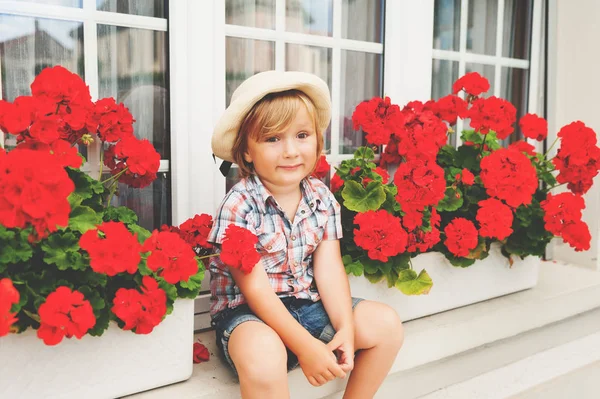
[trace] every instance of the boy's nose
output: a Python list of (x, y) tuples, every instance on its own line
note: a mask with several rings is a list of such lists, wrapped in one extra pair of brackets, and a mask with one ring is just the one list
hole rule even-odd
[(284, 150), (284, 156), (289, 157), (297, 156), (299, 152), (298, 151), (297, 145), (295, 144), (293, 140), (287, 140), (285, 141)]

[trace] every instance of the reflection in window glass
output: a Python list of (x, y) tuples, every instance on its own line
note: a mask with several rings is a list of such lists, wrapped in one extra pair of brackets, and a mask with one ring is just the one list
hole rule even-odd
[(169, 159), (169, 136), (170, 132), (168, 117), (168, 86), (166, 48), (166, 32), (102, 25), (98, 25), (98, 56), (99, 98), (114, 97), (117, 102), (123, 102), (129, 109), (135, 119), (134, 128), (135, 135), (141, 139), (147, 139), (152, 143), (163, 159)]
[(498, 8), (498, 0), (489, 0), (485, 1), (469, 1), (467, 40), (467, 51), (479, 54), (495, 55), (496, 49), (497, 16)]
[(533, 0), (505, 0), (504, 20), (503, 31), (503, 49), (502, 56), (506, 57), (522, 59), (529, 59), (531, 36), (532, 16)]
[[(331, 62), (332, 56), (332, 49), (326, 48), (294, 44), (286, 44), (286, 70), (293, 71), (299, 71), (312, 73), (318, 76), (326, 82), (331, 92), (331, 84), (332, 66)], [(324, 133), (325, 145), (325, 152), (330, 150), (331, 127), (330, 125)]]
[[(452, 94), (452, 85), (458, 78), (459, 63), (457, 61), (441, 60), (434, 59), (432, 63), (432, 90), (431, 97), (433, 100), (437, 100), (442, 97)], [(448, 144), (455, 146), (456, 144), (456, 133), (449, 135)], [(456, 128), (454, 128), (455, 132)]]
[(82, 0), (17, 0), (21, 2), (34, 3), (39, 3), (47, 5), (50, 5), (63, 6), (81, 8), (82, 6)]
[(501, 72), (501, 97), (510, 102), (517, 108), (517, 122), (515, 126), (515, 133), (505, 140), (503, 145), (507, 145), (524, 137), (523, 136), (518, 125), (518, 122), (522, 116), (526, 114), (528, 109), (528, 77), (529, 71), (526, 69), (502, 67)]
[(342, 7), (342, 38), (364, 41), (382, 43), (384, 20), (384, 0), (343, 0)]
[(226, 23), (228, 24), (268, 29), (275, 29), (275, 0), (226, 0)]
[(256, 73), (274, 69), (275, 61), (275, 46), (274, 42), (250, 39), (245, 39), (230, 37), (226, 37), (226, 104), (228, 107), (232, 95), (236, 88), (245, 80)]
[(434, 31), (433, 48), (437, 49), (455, 51), (459, 51), (461, 0), (435, 0), (434, 19)]
[(383, 88), (382, 58), (382, 54), (376, 54), (342, 50), (341, 59), (342, 70), (341, 85), (341, 102), (340, 129), (341, 133), (340, 138), (339, 152), (342, 154), (351, 154), (359, 147), (365, 144), (364, 137), (362, 130), (357, 131), (353, 130), (352, 115), (356, 106), (361, 102), (372, 98), (376, 96), (381, 96)]
[(332, 0), (286, 0), (286, 31), (295, 32), (326, 36), (332, 36), (333, 28), (333, 4)]
[(18, 96), (31, 94), (30, 85), (39, 72), (46, 67), (61, 65), (73, 72), (83, 77), (83, 23), (46, 19), (41, 19), (0, 14), (0, 62), (2, 82), (2, 99), (12, 101)]
[(103, 11), (152, 17), (161, 18), (166, 18), (165, 7), (165, 0), (96, 0), (97, 9)]
[[(114, 206), (125, 206), (135, 211), (138, 217), (139, 224), (143, 227), (149, 230), (160, 228), (161, 225), (170, 223), (171, 217), (170, 191), (171, 189), (167, 172), (159, 172), (155, 181), (147, 187), (141, 189), (137, 188), (133, 188), (127, 185), (119, 183), (117, 191), (110, 204)], [(104, 179), (111, 176), (107, 174), (102, 174)]]

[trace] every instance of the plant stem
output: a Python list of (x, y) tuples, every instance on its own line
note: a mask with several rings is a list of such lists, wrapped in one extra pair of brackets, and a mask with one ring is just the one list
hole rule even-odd
[(550, 151), (554, 146), (557, 142), (558, 141), (558, 137), (557, 136), (551, 145), (548, 149), (544, 154), (544, 158), (546, 158), (546, 157), (550, 152)]
[(564, 182), (566, 183), (557, 184), (553, 186), (547, 188), (547, 191), (549, 191), (555, 188), (562, 186), (566, 184), (568, 184), (568, 182)]
[(124, 173), (128, 170), (128, 167), (127, 167), (115, 175), (112, 176), (103, 181), (100, 182), (103, 184), (108, 182), (111, 180), (117, 179)]
[(21, 309), (23, 312), (24, 313), (33, 320), (39, 323), (41, 322), (39, 316), (25, 309)]
[(220, 254), (211, 254), (207, 255), (199, 256), (198, 259), (204, 259), (217, 256)]
[(486, 140), (487, 138), (487, 134), (485, 134), (484, 137), (484, 139), (481, 145), (481, 147), (479, 155), (481, 158), (484, 149)]
[(101, 148), (100, 150), (100, 160), (99, 175), (99, 179), (101, 179), (102, 178), (103, 166), (104, 150), (103, 152)]

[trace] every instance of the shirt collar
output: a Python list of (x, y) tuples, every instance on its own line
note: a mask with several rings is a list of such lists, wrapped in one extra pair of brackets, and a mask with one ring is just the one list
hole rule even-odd
[[(267, 213), (266, 207), (267, 205), (267, 201), (271, 198), (275, 198), (256, 175), (251, 175), (248, 179), (248, 189), (255, 191), (258, 197), (257, 205), (259, 209), (263, 214)], [(300, 184), (302, 196), (304, 200), (308, 205), (313, 212), (320, 201), (318, 193), (311, 183), (309, 178), (304, 178)]]

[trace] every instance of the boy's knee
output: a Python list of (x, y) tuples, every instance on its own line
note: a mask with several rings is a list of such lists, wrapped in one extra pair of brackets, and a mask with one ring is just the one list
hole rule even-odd
[(399, 346), (401, 346), (404, 340), (404, 331), (401, 319), (395, 309), (387, 305), (385, 305), (381, 312), (378, 316), (380, 318), (382, 325), (385, 330), (385, 335), (387, 336), (388, 340), (395, 343)]
[(269, 326), (263, 325), (262, 326), (251, 330), (247, 330), (243, 336), (239, 336), (238, 344), (233, 349), (230, 342), (229, 352), (237, 371), (241, 378), (251, 381), (255, 384), (262, 384), (267, 385), (287, 374), (287, 354), (285, 346), (278, 335)]

